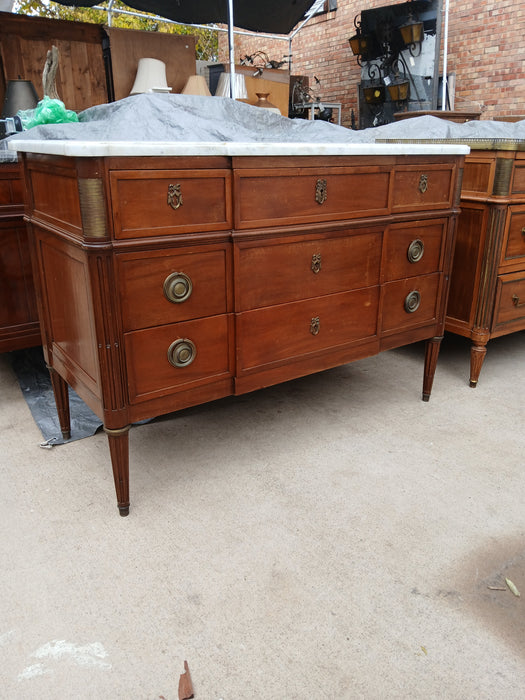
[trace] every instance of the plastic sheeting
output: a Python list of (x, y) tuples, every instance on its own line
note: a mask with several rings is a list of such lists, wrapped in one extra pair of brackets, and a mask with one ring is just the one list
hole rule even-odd
[(475, 120), (462, 124), (432, 116), (414, 117), (378, 127), (355, 131), (319, 120), (288, 119), (261, 108), (252, 106), (229, 98), (162, 94), (139, 94), (115, 102), (92, 107), (80, 113), (78, 123), (42, 125), (9, 137), (38, 140), (57, 139), (91, 141), (118, 141), (233, 142), (373, 143), (378, 140), (493, 139), (525, 140), (525, 120), (513, 123), (484, 120)]
[(43, 441), (52, 446), (69, 442), (91, 436), (102, 426), (102, 422), (86, 405), (73, 390), (69, 388), (69, 398), (71, 422), (71, 438), (67, 442), (63, 439), (60, 427), (49, 374), (44, 359), (41, 347), (36, 347), (10, 353), (11, 364), (16, 375), (22, 392), (33, 417), (43, 436)]

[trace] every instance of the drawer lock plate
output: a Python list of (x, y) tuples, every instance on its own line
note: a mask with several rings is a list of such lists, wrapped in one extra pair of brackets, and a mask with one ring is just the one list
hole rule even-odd
[(182, 206), (183, 200), (180, 184), (168, 184), (167, 204), (175, 210)]
[(319, 317), (315, 317), (311, 319), (310, 329), (310, 333), (315, 336), (319, 334), (320, 328), (320, 319)]
[(320, 178), (316, 180), (315, 198), (316, 202), (321, 205), (327, 200), (327, 180)]

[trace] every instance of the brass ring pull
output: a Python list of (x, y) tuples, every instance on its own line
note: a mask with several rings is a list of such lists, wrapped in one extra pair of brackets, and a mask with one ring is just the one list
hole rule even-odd
[(327, 180), (320, 178), (316, 180), (315, 196), (315, 200), (318, 204), (322, 205), (327, 199)]
[(189, 366), (194, 360), (196, 356), (196, 349), (195, 344), (190, 340), (186, 338), (182, 339), (178, 339), (169, 346), (167, 353), (168, 360), (173, 367), (178, 368), (183, 368)]
[(321, 254), (313, 254), (312, 256), (311, 269), (314, 274), (318, 274), (320, 272), (321, 268), (322, 259), (321, 258)]
[(525, 235), (525, 225), (521, 230), (521, 233), (524, 237)]
[(181, 303), (187, 300), (192, 295), (192, 281), (185, 273), (179, 272), (173, 272), (164, 280), (163, 291), (165, 296), (168, 301), (172, 303)]
[(422, 258), (424, 253), (424, 245), (423, 241), (419, 239), (415, 239), (409, 244), (407, 251), (407, 258), (410, 263), (415, 263), (419, 262)]
[(419, 308), (421, 301), (421, 296), (420, 291), (414, 290), (406, 296), (404, 304), (404, 308), (407, 313), (413, 313)]
[(319, 317), (315, 317), (311, 319), (310, 329), (310, 333), (315, 336), (319, 334), (320, 330), (320, 319)]
[(521, 302), (520, 304), (520, 298), (518, 295), (514, 294), (512, 297), (512, 301), (513, 303), (517, 308), (525, 306), (525, 302)]
[(180, 184), (168, 184), (167, 204), (175, 210), (182, 206), (183, 200)]
[(423, 194), (427, 191), (428, 187), (428, 175), (424, 174), (420, 174), (419, 185), (419, 191)]

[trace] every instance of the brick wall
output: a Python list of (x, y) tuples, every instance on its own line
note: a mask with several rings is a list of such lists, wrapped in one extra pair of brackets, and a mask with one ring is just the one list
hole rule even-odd
[[(481, 110), (483, 120), (516, 114), (525, 115), (525, 64), (522, 42), (525, 35), (525, 3), (520, 0), (456, 0), (449, 3), (448, 72), (456, 74), (455, 95), (455, 109), (468, 111)], [(292, 75), (308, 75), (312, 84), (314, 75), (320, 80), (320, 95), (326, 101), (343, 103), (342, 123), (350, 127), (352, 110), (358, 119), (357, 86), (360, 81), (360, 71), (347, 40), (355, 33), (353, 18), (363, 10), (395, 4), (394, 0), (338, 0), (337, 11), (312, 18), (292, 40)], [(235, 35), (235, 57), (237, 63), (242, 54), (263, 50), (273, 59), (280, 60), (288, 51), (288, 42), (266, 38)], [(227, 61), (227, 37), (223, 34), (220, 39), (220, 61)]]

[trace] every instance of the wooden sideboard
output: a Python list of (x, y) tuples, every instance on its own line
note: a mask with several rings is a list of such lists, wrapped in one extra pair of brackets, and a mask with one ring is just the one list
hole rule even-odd
[(429, 399), (442, 336), (459, 198), (459, 179), (465, 148), (413, 147), (404, 153), (400, 148), (374, 145), (362, 156), (363, 147), (339, 146), (331, 150), (347, 155), (293, 155), (309, 152), (302, 144), (278, 145), (273, 156), (271, 144), (253, 145), (220, 144), (207, 156), (178, 155), (181, 144), (166, 144), (157, 151), (143, 144), (123, 155), (96, 145), (92, 157), (76, 157), (83, 145), (55, 148), (72, 155), (45, 155), (54, 145), (27, 142), (17, 146), (24, 150), (27, 202), (46, 359), (50, 369), (63, 434), (69, 436), (68, 384), (104, 422), (109, 444), (119, 511), (126, 516), (129, 509), (128, 431), (132, 423), (225, 396), (241, 394), (417, 341), (427, 340), (423, 377), (423, 400)]
[(461, 194), (461, 212), (458, 222), (458, 230), (446, 324), (446, 330), (472, 339), (470, 366), (470, 387), (476, 387), (486, 354), (488, 341), (492, 338), (525, 329), (525, 144), (503, 142), (482, 150), (473, 143), (471, 153), (466, 156)]
[(40, 345), (41, 340), (26, 227), (23, 217), (24, 207), (24, 193), (21, 166), (15, 163), (0, 163), (0, 353)]

